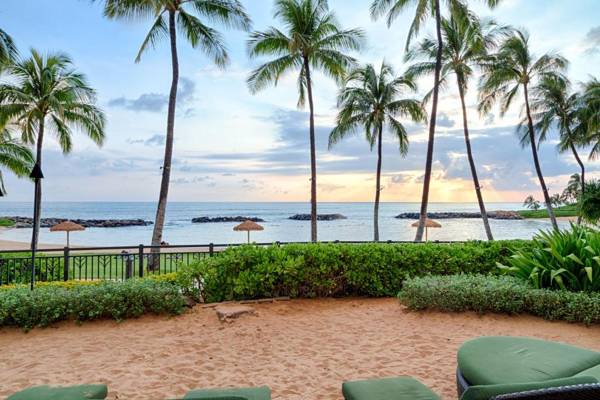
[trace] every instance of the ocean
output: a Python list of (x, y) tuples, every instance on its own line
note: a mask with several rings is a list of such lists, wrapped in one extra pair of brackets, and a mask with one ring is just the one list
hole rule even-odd
[[(289, 220), (290, 216), (300, 213), (309, 213), (310, 203), (272, 202), (257, 203), (231, 202), (205, 203), (201, 202), (171, 202), (168, 207), (163, 239), (170, 244), (240, 243), (246, 241), (246, 232), (233, 232), (234, 223), (192, 224), (193, 217), (239, 216), (264, 218), (264, 232), (251, 232), (251, 240), (258, 242), (291, 241), (310, 241), (310, 222)], [(139, 218), (153, 221), (155, 212), (155, 202), (43, 202), (42, 217), (94, 219), (128, 219)], [(354, 240), (365, 241), (373, 239), (373, 203), (319, 203), (319, 214), (341, 213), (348, 219), (332, 221), (319, 221), (318, 226), (319, 240), (327, 241), (340, 240)], [(72, 232), (70, 244), (81, 246), (125, 246), (151, 243), (152, 226), (139, 227), (109, 228), (90, 228), (83, 232)], [(393, 218), (403, 212), (418, 212), (420, 204), (416, 203), (389, 203), (380, 205), (380, 240), (413, 240), (415, 232), (411, 225), (414, 221)], [(455, 241), (485, 239), (481, 219), (448, 219), (439, 221), (443, 228), (429, 230), (429, 240)], [(537, 231), (550, 229), (552, 225), (546, 220), (490, 220), (493, 233), (496, 239), (530, 239)], [(0, 216), (32, 216), (32, 203), (0, 201)], [(477, 203), (433, 203), (429, 207), (430, 212), (453, 211), (478, 211)], [(0, 239), (26, 242), (30, 240), (31, 229), (21, 228), (0, 230)], [(63, 244), (66, 236), (61, 232), (54, 233), (46, 229), (41, 229), (40, 244)], [(487, 203), (488, 211), (501, 210), (517, 210), (522, 208), (521, 203)], [(560, 225), (566, 227), (568, 223), (561, 220)]]

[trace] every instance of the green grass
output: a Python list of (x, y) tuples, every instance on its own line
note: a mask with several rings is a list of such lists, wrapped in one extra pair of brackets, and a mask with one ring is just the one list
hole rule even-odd
[[(554, 212), (556, 217), (574, 217), (578, 216), (578, 204), (573, 204), (571, 205), (567, 205), (554, 208)], [(548, 214), (546, 208), (542, 208), (538, 210), (523, 210), (517, 211), (522, 217), (527, 219), (534, 218), (548, 218)]]
[(14, 225), (14, 222), (11, 220), (7, 218), (0, 218), (0, 227), (10, 227)]

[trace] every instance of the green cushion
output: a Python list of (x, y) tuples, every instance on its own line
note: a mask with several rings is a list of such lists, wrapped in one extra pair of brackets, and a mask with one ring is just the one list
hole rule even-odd
[(597, 366), (587, 369), (581, 372), (574, 376), (590, 376), (596, 378), (599, 382), (600, 380), (600, 365), (597, 365)]
[(45, 385), (41, 386), (31, 387), (16, 393), (8, 397), (7, 400), (85, 400), (89, 399), (100, 400), (106, 398), (108, 390), (106, 385), (82, 385), (66, 387), (52, 387)]
[(433, 392), (427, 387), (418, 381), (410, 377), (396, 377), (394, 378), (388, 378), (347, 382), (343, 383), (342, 388), (343, 395), (346, 400), (440, 400), (440, 397)]
[(269, 388), (265, 386), (261, 387), (228, 389), (211, 389), (193, 390), (187, 393), (183, 398), (187, 400), (271, 400), (271, 392)]
[(590, 368), (600, 365), (600, 353), (564, 344), (520, 337), (484, 337), (465, 342), (458, 351), (458, 366), (463, 375), (471, 385), (483, 385), (506, 384), (533, 382), (570, 377)]
[(469, 387), (463, 394), (460, 400), (488, 400), (493, 397), (503, 394), (516, 393), (525, 391), (572, 385), (596, 383), (599, 381), (592, 377), (582, 377), (576, 377), (564, 378), (539, 382), (507, 384), (476, 386)]

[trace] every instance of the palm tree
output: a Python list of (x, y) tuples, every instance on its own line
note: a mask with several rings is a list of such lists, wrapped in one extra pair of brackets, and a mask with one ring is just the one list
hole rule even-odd
[(480, 99), (479, 110), (483, 113), (488, 113), (496, 102), (500, 101), (500, 112), (503, 117), (522, 89), (525, 111), (525, 124), (527, 131), (527, 138), (523, 145), (530, 144), (536, 171), (543, 193), (548, 215), (554, 228), (558, 231), (558, 225), (552, 207), (548, 191), (541, 168), (538, 156), (538, 148), (530, 103), (529, 89), (543, 78), (553, 74), (559, 74), (564, 71), (568, 63), (566, 59), (556, 54), (546, 54), (536, 59), (530, 49), (528, 32), (516, 30), (514, 34), (505, 40), (500, 46), (497, 54), (492, 56), (482, 65), (483, 73), (480, 84)]
[(402, 156), (407, 155), (409, 142), (405, 126), (396, 118), (403, 117), (416, 122), (422, 122), (426, 120), (426, 114), (420, 101), (400, 97), (407, 91), (416, 92), (416, 83), (409, 77), (395, 77), (392, 67), (384, 62), (378, 73), (372, 64), (357, 68), (350, 72), (338, 97), (338, 105), (340, 109), (337, 119), (337, 125), (330, 134), (329, 141), (330, 148), (345, 137), (364, 128), (365, 136), (371, 148), (377, 147), (376, 185), (374, 211), (374, 241), (379, 241), (379, 231), (378, 222), (381, 182), (383, 132), (385, 128), (392, 134), (399, 144), (399, 149)]
[[(102, 111), (95, 106), (95, 92), (87, 83), (85, 76), (75, 71), (71, 59), (65, 54), (51, 54), (44, 56), (35, 50), (31, 50), (31, 57), (16, 61), (7, 68), (8, 77), (5, 83), (0, 84), (0, 127), (12, 123), (21, 131), (23, 142), (35, 144), (36, 148), (35, 162), (37, 167), (42, 168), (42, 153), (45, 134), (50, 133), (55, 136), (64, 154), (68, 154), (72, 149), (73, 129), (83, 132), (100, 147), (104, 140), (105, 117)], [(34, 216), (34, 227), (32, 235), (32, 249), (37, 248), (42, 194), (41, 182), (36, 182)]]
[[(33, 165), (33, 156), (31, 151), (28, 146), (12, 138), (7, 129), (0, 129), (0, 165), (13, 173), (19, 177), (24, 177), (28, 176), (32, 169)], [(0, 197), (5, 196), (6, 192), (3, 179), (2, 171), (0, 169)]]
[(537, 211), (541, 206), (539, 201), (535, 199), (532, 195), (530, 195), (524, 200), (523, 205), (524, 207)]
[[(585, 194), (585, 167), (576, 148), (585, 144), (585, 134), (587, 126), (582, 120), (582, 116), (585, 111), (582, 107), (582, 102), (578, 93), (572, 93), (570, 89), (570, 83), (567, 78), (559, 75), (549, 75), (543, 77), (538, 84), (531, 90), (531, 102), (530, 106), (534, 123), (534, 128), (538, 134), (538, 143), (545, 140), (550, 129), (556, 127), (560, 140), (557, 146), (560, 153), (571, 151), (580, 168), (581, 195)], [(528, 143), (528, 134), (525, 128), (524, 143)], [(577, 221), (581, 223), (581, 214)]]
[(218, 67), (224, 67), (228, 62), (229, 57), (221, 34), (204, 22), (220, 23), (226, 27), (238, 28), (248, 32), (251, 26), (251, 21), (244, 8), (238, 0), (105, 0), (104, 15), (111, 19), (152, 19), (153, 23), (139, 50), (135, 61), (139, 62), (143, 53), (150, 47), (154, 48), (162, 39), (169, 37), (172, 68), (172, 76), (168, 107), (165, 149), (159, 198), (152, 237), (152, 246), (159, 246), (162, 241), (172, 162), (177, 91), (179, 78), (179, 63), (177, 49), (178, 30), (193, 48), (200, 48)]
[(342, 30), (333, 12), (329, 10), (327, 0), (276, 0), (274, 17), (282, 22), (284, 30), (272, 27), (262, 32), (253, 32), (248, 43), (249, 57), (272, 56), (276, 57), (260, 66), (251, 73), (247, 80), (251, 92), (256, 93), (269, 85), (276, 85), (283, 75), (291, 71), (299, 71), (298, 81), (299, 97), (298, 106), (303, 107), (307, 98), (309, 106), (309, 127), (311, 174), (311, 241), (317, 241), (317, 196), (316, 149), (312, 74), (316, 69), (340, 82), (349, 68), (355, 65), (355, 60), (344, 52), (361, 48), (364, 33), (359, 29)]
[[(432, 107), (430, 119), (424, 180), (419, 222), (416, 234), (415, 241), (422, 241), (426, 223), (429, 197), (429, 192), (433, 163), (433, 155), (437, 113), (440, 81), (442, 66), (443, 42), (441, 24), (441, 0), (374, 0), (371, 5), (371, 14), (372, 18), (378, 18), (386, 14), (388, 28), (402, 12), (411, 5), (416, 5), (415, 15), (409, 30), (406, 45), (407, 50), (412, 40), (419, 32), (428, 17), (433, 16), (436, 22), (436, 31), (437, 49), (434, 73), (434, 81), (432, 97)], [(466, 18), (468, 11), (465, 0), (445, 0), (451, 13), (459, 18)], [(482, 0), (488, 7), (493, 8), (497, 6), (501, 0)]]
[[(488, 240), (494, 240), (489, 223), (470, 142), (467, 110), (465, 100), (468, 84), (474, 73), (474, 69), (490, 50), (496, 47), (496, 40), (499, 34), (505, 33), (507, 28), (498, 26), (491, 21), (483, 24), (475, 15), (469, 14), (467, 18), (457, 18), (452, 16), (448, 19), (443, 19), (441, 24), (444, 46), (442, 52), (442, 65), (440, 81), (440, 85), (444, 87), (451, 74), (455, 76), (462, 109), (464, 135), (468, 159), (477, 199), (485, 230)], [(406, 55), (406, 61), (420, 60), (408, 69), (407, 74), (418, 77), (435, 72), (438, 44), (433, 38), (426, 38), (417, 46), (412, 48)]]
[(0, 72), (5, 64), (10, 61), (14, 61), (17, 56), (17, 49), (12, 38), (4, 31), (0, 28)]
[(583, 86), (583, 92), (584, 110), (586, 110), (584, 118), (586, 122), (586, 144), (592, 144), (592, 149), (590, 153), (590, 159), (597, 159), (600, 155), (600, 80), (593, 78)]

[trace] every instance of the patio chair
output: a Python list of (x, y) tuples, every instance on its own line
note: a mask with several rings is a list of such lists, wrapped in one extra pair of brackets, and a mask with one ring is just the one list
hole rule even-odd
[(63, 387), (53, 387), (46, 385), (31, 387), (13, 394), (7, 397), (7, 400), (102, 400), (106, 398), (108, 393), (107, 385), (82, 385)]
[(458, 353), (457, 384), (458, 395), (461, 400), (510, 400), (514, 399), (533, 400), (560, 400), (564, 399), (575, 400), (600, 399), (600, 353), (570, 345), (522, 337), (483, 337), (466, 342), (460, 349)]
[(189, 392), (184, 396), (183, 400), (271, 400), (271, 393), (270, 388), (266, 386), (261, 387), (224, 389), (207, 389), (193, 390)]

